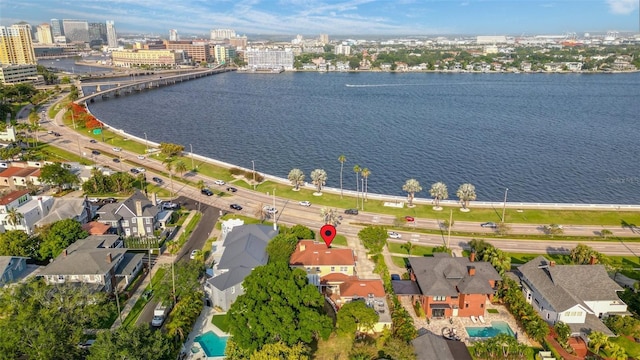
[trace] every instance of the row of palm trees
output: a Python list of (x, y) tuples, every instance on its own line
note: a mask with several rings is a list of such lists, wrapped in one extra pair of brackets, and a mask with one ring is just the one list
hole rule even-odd
[[(456, 192), (456, 194), (464, 209), (467, 209), (470, 201), (476, 200), (477, 196), (475, 190), (475, 186), (469, 183), (465, 183), (460, 186)], [(442, 182), (437, 182), (431, 185), (429, 192), (430, 196), (433, 198), (436, 209), (440, 209), (439, 205), (440, 201), (448, 198), (448, 187)], [(412, 207), (415, 194), (422, 191), (422, 188), (418, 180), (412, 178), (407, 180), (401, 189), (408, 193), (409, 206)]]

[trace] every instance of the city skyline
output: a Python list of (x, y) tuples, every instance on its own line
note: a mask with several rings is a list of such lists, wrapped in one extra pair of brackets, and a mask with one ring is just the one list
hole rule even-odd
[(455, 34), (499, 35), (509, 34), (518, 35), (551, 34), (618, 31), (623, 32), (639, 32), (639, 0), (528, 0), (524, 1), (504, 0), (351, 0), (326, 2), (294, 0), (267, 1), (249, 0), (234, 2), (227, 1), (171, 0), (160, 2), (142, 2), (134, 0), (68, 2), (61, 0), (28, 0), (23, 2), (0, 2), (0, 24), (6, 26), (22, 21), (35, 25), (55, 19), (79, 19), (95, 22), (114, 21), (119, 33), (133, 32), (167, 34), (170, 29), (177, 29), (180, 34), (206, 34), (214, 28), (231, 28), (240, 33), (272, 35), (294, 34), (367, 35), (432, 35)]

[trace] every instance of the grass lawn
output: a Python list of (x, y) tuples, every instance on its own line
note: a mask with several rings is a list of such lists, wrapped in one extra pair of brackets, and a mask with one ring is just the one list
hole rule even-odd
[(487, 312), (493, 314), (497, 314), (500, 312), (496, 309), (487, 309)]
[(94, 163), (91, 160), (67, 151), (61, 148), (49, 144), (45, 144), (38, 147), (42, 154), (47, 160), (56, 161), (72, 162), (76, 162), (80, 163), (84, 165), (90, 165)]
[(347, 240), (345, 236), (343, 235), (337, 234), (332, 242), (332, 245), (343, 246), (348, 246)]
[[(123, 326), (127, 327), (135, 324), (140, 314), (146, 305), (151, 299), (146, 300), (141, 296), (136, 302), (127, 316), (123, 321), (122, 327)], [(161, 281), (165, 274), (166, 270), (165, 268), (159, 268), (154, 275), (151, 281), (152, 285), (156, 285)], [(149, 285), (146, 286), (145, 291), (149, 290)]]
[(211, 320), (213, 325), (214, 325), (221, 330), (226, 333), (228, 333), (229, 329), (229, 327), (227, 323), (227, 318), (226, 314), (221, 314), (219, 315), (213, 315)]
[(624, 348), (630, 358), (639, 359), (640, 357), (640, 343), (637, 343), (623, 336), (620, 336), (615, 338), (610, 338), (610, 341), (619, 345)]
[[(411, 252), (411, 256), (433, 256), (433, 247), (424, 246), (418, 245), (414, 245)], [(393, 254), (407, 254), (407, 251), (400, 246), (404, 245), (404, 244), (392, 242), (388, 242), (388, 247), (389, 251)]]
[(395, 265), (399, 267), (406, 268), (406, 258), (404, 257), (396, 256), (392, 256), (392, 260)]
[(316, 360), (348, 360), (349, 356), (348, 355), (353, 345), (352, 340), (348, 337), (339, 336), (332, 334), (330, 338), (325, 341), (321, 339), (312, 347), (315, 352), (313, 358)]

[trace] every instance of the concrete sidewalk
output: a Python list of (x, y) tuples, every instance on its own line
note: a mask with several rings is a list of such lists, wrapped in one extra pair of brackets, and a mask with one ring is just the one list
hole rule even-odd
[[(120, 316), (116, 320), (111, 327), (111, 330), (114, 330), (121, 326), (121, 319), (125, 320), (138, 300), (140, 298), (158, 269), (165, 265), (169, 265), (176, 261), (177, 257), (172, 255), (167, 251), (166, 251), (158, 256), (155, 264), (150, 271), (150, 276), (146, 275), (144, 279), (135, 291), (123, 306)], [(191, 211), (178, 231), (174, 236), (172, 241), (179, 238), (184, 231), (186, 224), (188, 224), (195, 215), (195, 211)]]

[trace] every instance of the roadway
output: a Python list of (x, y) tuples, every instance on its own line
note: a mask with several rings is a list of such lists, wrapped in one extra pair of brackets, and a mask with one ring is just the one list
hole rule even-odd
[[(44, 129), (59, 132), (62, 137), (40, 134), (40, 141), (48, 142), (74, 153), (91, 157), (91, 149), (100, 151), (102, 155), (92, 157), (93, 161), (117, 170), (126, 171), (133, 167), (144, 167), (148, 170), (147, 178), (157, 176), (163, 179), (166, 186), (170, 186), (170, 179), (159, 174), (166, 172), (163, 163), (152, 156), (145, 156), (144, 160), (138, 159), (139, 154), (126, 151), (115, 152), (112, 146), (103, 142), (90, 143), (89, 138), (81, 135), (73, 130), (61, 125), (61, 113), (57, 120), (42, 123)], [(236, 186), (237, 192), (221, 196), (206, 196), (201, 194), (199, 190), (175, 181), (173, 192), (200, 203), (200, 206), (206, 205), (252, 217), (265, 205), (271, 205), (274, 200), (273, 194), (258, 192)], [(277, 222), (289, 225), (301, 224), (317, 230), (324, 224), (320, 214), (321, 206), (313, 205), (309, 207), (300, 206), (297, 202), (275, 196), (275, 205), (279, 211), (276, 217)], [(487, 240), (498, 248), (511, 252), (548, 253), (566, 253), (579, 242), (574, 241), (538, 240), (528, 240), (501, 238)], [(440, 230), (442, 225), (435, 219), (416, 218), (413, 224), (408, 223), (400, 232), (403, 237), (402, 243), (409, 240), (417, 244), (437, 246), (447, 242), (446, 234), (439, 235), (412, 233), (410, 228)], [(371, 213), (361, 211), (359, 215), (343, 215), (343, 222), (338, 228), (338, 232), (349, 237), (355, 237), (362, 226), (354, 223), (364, 223), (390, 226), (396, 220), (395, 216)], [(592, 241), (588, 244), (599, 252), (614, 255), (640, 255), (640, 243), (618, 241)], [(450, 247), (463, 249), (472, 237), (479, 238), (494, 231), (480, 227), (479, 223), (456, 221), (454, 227), (456, 232), (469, 232), (468, 236), (451, 236)], [(593, 236), (599, 234), (603, 226), (577, 226), (564, 225), (564, 234), (574, 236)], [(543, 224), (511, 224), (511, 234), (544, 235)], [(213, 180), (197, 173), (186, 173), (183, 177), (195, 182), (202, 179), (212, 190), (225, 192), (227, 185), (214, 185)], [(617, 237), (637, 237), (636, 228), (606, 227)], [(232, 203), (240, 204), (244, 209), (238, 212), (229, 208)], [(111, 160), (117, 156), (122, 160), (118, 165)]]

